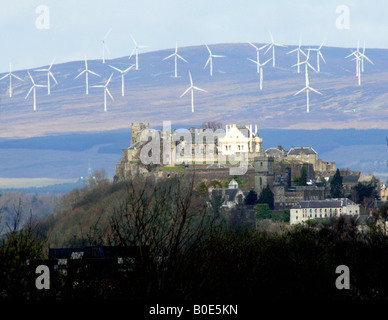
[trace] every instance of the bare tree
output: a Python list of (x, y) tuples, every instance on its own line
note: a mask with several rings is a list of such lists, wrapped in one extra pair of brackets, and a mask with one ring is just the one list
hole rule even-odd
[(131, 245), (145, 245), (150, 247), (150, 251), (154, 252), (159, 258), (166, 259), (174, 258), (181, 249), (186, 249), (195, 244), (201, 237), (205, 231), (209, 221), (206, 208), (203, 203), (194, 203), (194, 178), (186, 179), (178, 177), (157, 181), (139, 176), (135, 179), (127, 182), (127, 198), (115, 209), (111, 219), (111, 240), (114, 244)]

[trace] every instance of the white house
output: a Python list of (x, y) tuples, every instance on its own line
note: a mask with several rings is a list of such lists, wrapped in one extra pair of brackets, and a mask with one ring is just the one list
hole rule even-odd
[(232, 155), (238, 153), (255, 153), (260, 152), (261, 148), (262, 138), (259, 137), (257, 130), (257, 124), (254, 130), (252, 125), (242, 126), (244, 127), (239, 127), (235, 124), (231, 125), (227, 125), (226, 128), (225, 136), (219, 139), (218, 144), (218, 152), (224, 155)]
[(335, 198), (337, 199), (314, 200), (302, 201), (290, 208), (290, 225), (304, 222), (310, 219), (328, 219), (332, 217), (337, 217), (341, 215), (360, 215), (360, 205), (355, 203), (347, 198)]

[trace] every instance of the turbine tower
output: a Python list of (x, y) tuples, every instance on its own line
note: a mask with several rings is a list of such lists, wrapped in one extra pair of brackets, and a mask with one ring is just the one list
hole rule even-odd
[(213, 71), (212, 58), (217, 58), (226, 57), (222, 55), (213, 55), (211, 51), (207, 45), (205, 44), (206, 47), (209, 53), (209, 57), (204, 67), (204, 69), (206, 68), (209, 63), (210, 63), (210, 76), (212, 76)]
[(136, 62), (135, 65), (135, 70), (138, 70), (138, 49), (150, 47), (146, 45), (138, 45), (136, 41), (135, 40), (131, 34), (131, 38), (135, 46), (129, 57), (129, 60), (133, 55), (135, 53)]
[(295, 96), (304, 91), (306, 91), (306, 97), (307, 103), (306, 101), (307, 107), (307, 113), (309, 113), (309, 92), (312, 91), (322, 95), (322, 93), (311, 87), (310, 86), (308, 74), (308, 69), (309, 67), (315, 71), (316, 71), (311, 65), (308, 61), (309, 57), (309, 53), (308, 53), (305, 61), (300, 63), (301, 65), (304, 64), (305, 66), (305, 87), (293, 95)]
[(269, 33), (271, 38), (271, 43), (265, 52), (265, 55), (272, 47), (272, 55), (273, 67), (275, 67), (275, 47), (286, 47), (286, 46), (281, 44), (275, 43), (273, 37), (271, 33)]
[(122, 70), (120, 69), (110, 65), (110, 67), (121, 73), (122, 89), (122, 96), (124, 96), (124, 77), (128, 72), (128, 71), (134, 67), (134, 64), (127, 68), (128, 69)]
[(300, 54), (303, 54), (306, 58), (306, 56), (305, 52), (301, 49), (301, 38), (299, 41), (299, 46), (295, 49), (292, 50), (287, 53), (288, 54), (295, 52), (297, 52), (297, 72), (300, 73)]
[(12, 72), (11, 61), (9, 64), (9, 73), (4, 76), (1, 78), (0, 79), (1, 80), (6, 79), (4, 78), (9, 77), (10, 84), (9, 85), (9, 97), (12, 97), (12, 77), (13, 77), (21, 81), (25, 81), (14, 74)]
[(190, 72), (189, 70), (190, 86), (180, 97), (183, 97), (187, 92), (191, 91), (191, 100), (192, 112), (194, 112), (194, 90), (202, 91), (203, 92), (208, 92), (203, 89), (197, 87), (193, 85), (193, 82), (192, 77)]
[(106, 49), (109, 53), (109, 49), (107, 45), (106, 46), (106, 41), (109, 35), (112, 30), (113, 29), (109, 29), (109, 30), (101, 41), (102, 43), (102, 62), (104, 65), (105, 61), (105, 51)]
[(324, 40), (319, 47), (314, 49), (315, 48), (309, 48), (308, 51), (316, 51), (317, 53), (317, 72), (320, 72), (320, 60), (321, 58), (323, 62), (326, 63), (320, 50), (321, 50), (322, 47), (325, 41), (326, 40)]
[(86, 56), (85, 58), (85, 69), (74, 78), (74, 80), (81, 76), (81, 75), (85, 73), (86, 79), (86, 95), (88, 95), (88, 87), (89, 89), (88, 80), (88, 75), (89, 73), (99, 77), (101, 76), (96, 73), (88, 69), (88, 66)]
[(187, 61), (177, 53), (178, 51), (178, 47), (176, 42), (176, 44), (175, 53), (172, 54), (164, 58), (163, 61), (168, 59), (174, 57), (175, 69), (174, 77), (176, 78), (178, 77), (177, 74), (177, 60), (178, 58), (182, 60), (187, 63), (189, 62)]
[(47, 69), (38, 69), (34, 71), (41, 72), (47, 72), (47, 81), (48, 95), (50, 95), (50, 89), (51, 87), (50, 82), (50, 78), (52, 78), (55, 82), (57, 85), (58, 83), (51, 71), (51, 69), (53, 65), (55, 58), (54, 58), (50, 65)]
[(265, 46), (260, 47), (260, 48), (254, 45), (253, 43), (249, 42), (248, 42), (250, 45), (256, 49), (256, 55), (257, 69), (257, 73), (260, 73), (260, 65), (259, 67), (260, 59), (260, 50), (261, 50), (267, 47), (269, 45), (267, 44), (263, 45)]
[(108, 80), (105, 84), (106, 85), (96, 85), (91, 87), (100, 88), (104, 88), (104, 110), (106, 113), (107, 109), (107, 92), (113, 101), (114, 100), (113, 97), (109, 91), (109, 89), (107, 87), (109, 83), (110, 82), (113, 75), (113, 73), (112, 73)]
[(253, 62), (258, 65), (259, 70), (260, 86), (260, 90), (262, 90), (263, 76), (263, 66), (267, 64), (271, 59), (272, 61), (272, 58), (269, 59), (263, 63), (261, 64), (254, 60), (250, 59), (247, 59)]
[(31, 80), (32, 84), (32, 86), (26, 96), (25, 99), (27, 99), (27, 98), (31, 92), (32, 90), (33, 92), (33, 110), (36, 111), (36, 88), (39, 87), (47, 87), (44, 85), (36, 84), (34, 80), (28, 71), (28, 74)]

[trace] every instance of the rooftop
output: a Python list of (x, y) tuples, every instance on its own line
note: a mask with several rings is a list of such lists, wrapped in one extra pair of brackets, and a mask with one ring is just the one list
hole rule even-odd
[(291, 209), (313, 208), (340, 208), (349, 205), (355, 205), (355, 203), (347, 198), (337, 198), (333, 199), (317, 200), (312, 200), (302, 201), (292, 207)]

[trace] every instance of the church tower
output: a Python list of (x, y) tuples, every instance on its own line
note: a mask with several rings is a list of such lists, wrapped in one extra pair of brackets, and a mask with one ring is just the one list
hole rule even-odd
[(258, 156), (257, 155), (254, 159), (255, 181), (255, 190), (259, 196), (261, 191), (268, 186), (272, 188), (274, 180), (274, 157), (268, 156), (265, 152), (261, 151)]

